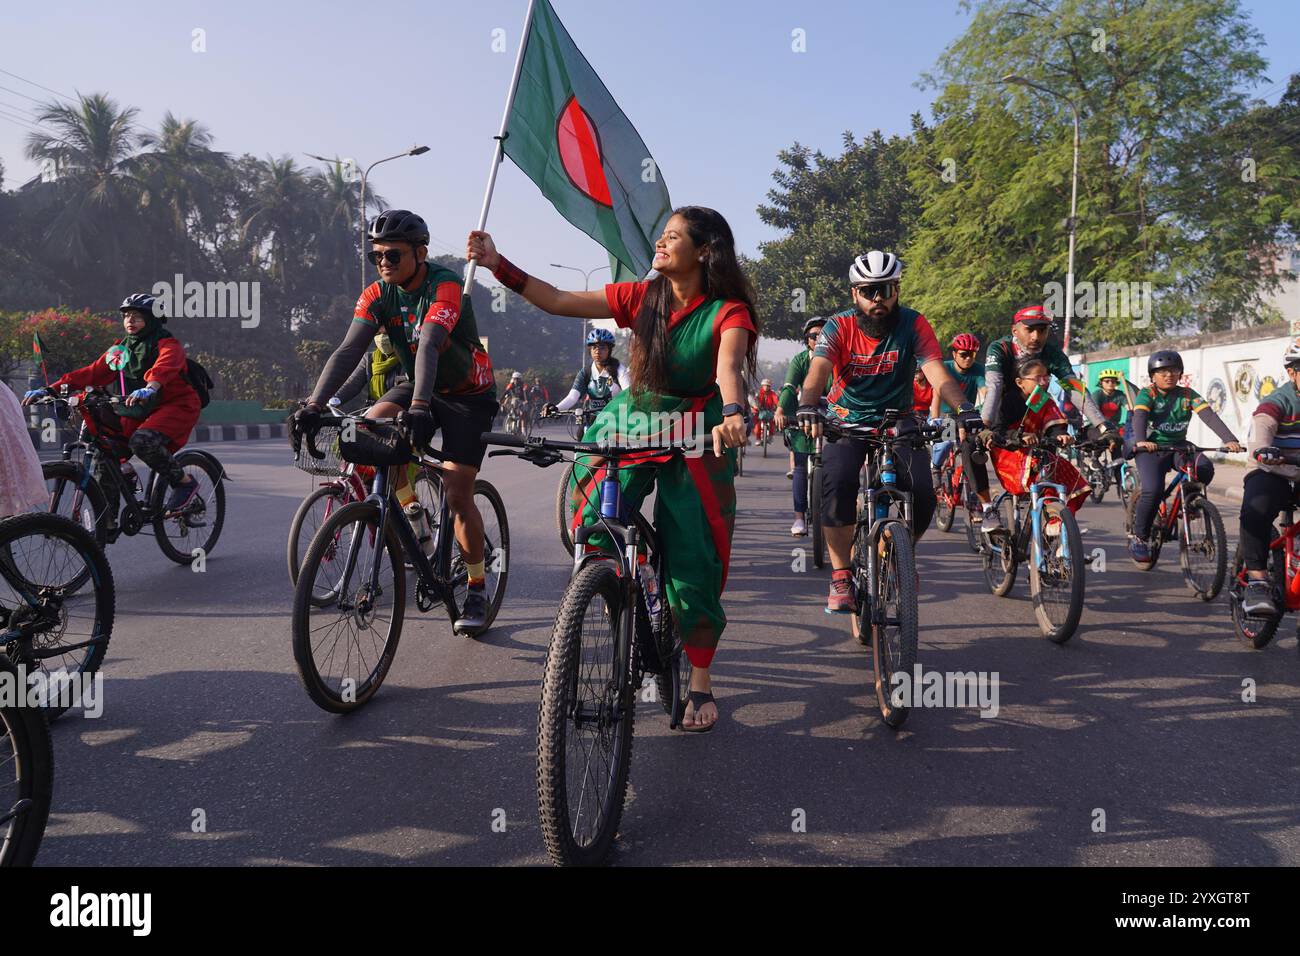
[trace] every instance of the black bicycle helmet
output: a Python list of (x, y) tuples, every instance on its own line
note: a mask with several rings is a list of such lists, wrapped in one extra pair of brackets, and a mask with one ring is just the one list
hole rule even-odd
[(1173, 350), (1158, 350), (1151, 355), (1148, 360), (1148, 376), (1153, 375), (1155, 371), (1163, 369), (1175, 369), (1181, 374), (1184, 369), (1183, 360), (1178, 352)]
[(368, 237), (372, 242), (379, 241), (391, 242), (396, 241), (408, 242), (414, 245), (428, 245), (430, 234), (426, 223), (421, 217), (408, 210), (393, 209), (381, 212), (372, 222), (368, 231)]
[[(133, 311), (140, 311), (152, 315), (156, 315), (154, 310), (156, 299), (154, 295), (147, 293), (134, 293), (125, 298), (119, 308), (120, 312)], [(164, 322), (166, 316), (158, 315)]]
[(806, 320), (803, 326), (803, 332), (806, 337), (814, 326), (825, 326), (827, 319), (820, 316), (814, 316)]

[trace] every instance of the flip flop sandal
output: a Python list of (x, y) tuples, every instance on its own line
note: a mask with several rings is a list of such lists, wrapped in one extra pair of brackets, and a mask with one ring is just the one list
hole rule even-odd
[[(698, 714), (703, 705), (710, 703), (716, 703), (711, 691), (706, 692), (688, 691), (688, 702), (694, 709), (694, 716)], [(678, 729), (686, 733), (706, 733), (712, 731), (720, 718), (720, 716), (707, 726), (694, 728), (685, 726), (684, 722), (678, 724)]]

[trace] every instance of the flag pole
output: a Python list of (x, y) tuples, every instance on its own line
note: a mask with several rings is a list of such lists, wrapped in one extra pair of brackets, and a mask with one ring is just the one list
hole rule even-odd
[[(490, 167), (488, 179), (480, 215), (476, 229), (480, 232), (484, 230), (499, 168), (504, 152), (504, 143), (508, 133), (507, 124), (517, 89), (531, 26), (533, 10), (536, 0), (529, 0), (526, 12), (523, 33), (513, 70), (512, 78), (502, 117), (499, 134), (495, 137), (496, 143)], [(470, 295), (477, 264), (477, 260), (470, 260), (465, 277), (464, 294)]]

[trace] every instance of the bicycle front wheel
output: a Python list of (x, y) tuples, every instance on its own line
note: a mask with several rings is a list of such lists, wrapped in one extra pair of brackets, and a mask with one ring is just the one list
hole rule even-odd
[(914, 545), (910, 531), (902, 521), (893, 520), (882, 526), (876, 540), (877, 556), (873, 600), (859, 600), (859, 627), (861, 633), (870, 633), (876, 695), (882, 719), (891, 729), (899, 729), (908, 717), (911, 701), (899, 692), (895, 675), (905, 675), (910, 680), (917, 658), (919, 638), (918, 587)]
[[(53, 751), (46, 717), (42, 709), (22, 706), (0, 706), (0, 787), (6, 795), (0, 795), (0, 866), (30, 866), (36, 858), (49, 815), (53, 783)], [(11, 666), (6, 660), (0, 666), (9, 671), (10, 679), (15, 676)]]
[(556, 498), (556, 517), (561, 543), (567, 553), (572, 556), (574, 547), (572, 539), (571, 529), (573, 513), (572, 501), (569, 488), (573, 473), (574, 464), (568, 464), (563, 471)]
[(825, 566), (827, 555), (822, 517), (822, 484), (821, 467), (809, 465), (808, 523), (810, 524), (814, 566), (819, 569)]
[(1186, 528), (1180, 522), (1180, 560), (1186, 585), (1196, 597), (1206, 602), (1213, 601), (1222, 588), (1227, 569), (1226, 534), (1222, 519), (1215, 505), (1205, 498), (1196, 498), (1186, 502)]
[(1029, 560), (1031, 594), (1037, 619), (1044, 636), (1054, 643), (1063, 643), (1072, 637), (1080, 620), (1084, 602), (1086, 561), (1077, 522), (1073, 513), (1060, 500), (1049, 500), (1043, 503), (1039, 536), (1032, 544)]
[(62, 517), (41, 513), (16, 516), (0, 522), (0, 641), (12, 663), (25, 665), (29, 681), (38, 672), (47, 692), (42, 708), (53, 721), (74, 703), (83, 703), (81, 676), (94, 674), (102, 664), (111, 635), (115, 610), (115, 592), (112, 571), (102, 550), (87, 530)]
[[(403, 549), (391, 524), (382, 530), (379, 526), (379, 507), (372, 502), (355, 502), (342, 507), (324, 522), (307, 548), (295, 590), (292, 623), (292, 645), (299, 676), (310, 698), (323, 710), (344, 714), (362, 707), (380, 688), (391, 666), (401, 634), (406, 601), (406, 578), (402, 562)], [(371, 586), (371, 572), (378, 565), (377, 583)]]
[(622, 605), (620, 582), (615, 568), (605, 561), (588, 564), (571, 580), (561, 600), (545, 663), (538, 729), (537, 780), (541, 828), (551, 860), (558, 865), (595, 865), (605, 862), (612, 848), (624, 805), (631, 760), (635, 701), (629, 670), (630, 648), (620, 648)]

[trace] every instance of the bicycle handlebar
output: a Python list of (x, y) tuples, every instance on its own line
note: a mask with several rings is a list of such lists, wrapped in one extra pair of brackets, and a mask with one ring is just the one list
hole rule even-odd
[(488, 456), (515, 455), (543, 467), (562, 461), (561, 452), (596, 455), (607, 458), (618, 458), (636, 454), (666, 452), (678, 454), (690, 450), (683, 443), (671, 443), (664, 445), (651, 445), (627, 446), (604, 442), (589, 442), (557, 440), (536, 436), (528, 438), (502, 433), (484, 432), (480, 437), (484, 444), (501, 445), (501, 449), (488, 452)]

